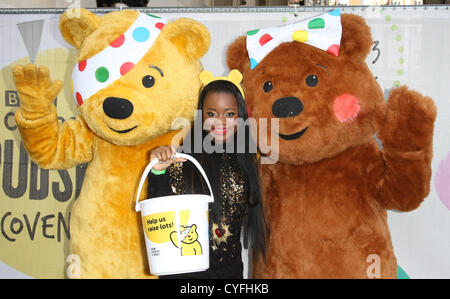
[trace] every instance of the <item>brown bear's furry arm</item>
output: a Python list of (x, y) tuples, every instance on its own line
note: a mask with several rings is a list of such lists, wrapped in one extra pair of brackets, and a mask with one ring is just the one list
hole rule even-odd
[(367, 166), (369, 180), (375, 182), (373, 193), (386, 209), (394, 209), (404, 211), (408, 211), (416, 209), (429, 193), (431, 176), (431, 162), (433, 154), (432, 141), (433, 137), (434, 123), (436, 116), (436, 108), (433, 102), (429, 97), (425, 97), (414, 91), (409, 90), (405, 87), (401, 87), (392, 91), (385, 108), (385, 113), (379, 114), (375, 123), (377, 133), (383, 144), (383, 157), (384, 165), (378, 165), (378, 169), (372, 165)]

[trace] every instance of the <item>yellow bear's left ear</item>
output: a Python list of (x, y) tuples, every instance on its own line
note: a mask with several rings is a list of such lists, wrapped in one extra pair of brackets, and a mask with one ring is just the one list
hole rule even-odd
[(168, 39), (176, 46), (178, 50), (182, 53), (191, 61), (197, 60), (204, 56), (208, 50), (210, 45), (210, 34), (206, 27), (200, 23), (194, 20), (186, 18), (180, 18), (164, 26), (163, 33), (167, 35)]
[(59, 25), (60, 30), (64, 39), (70, 44), (79, 49), (86, 38), (89, 35), (98, 27), (100, 22), (100, 18), (96, 15), (88, 10), (83, 8), (75, 8), (67, 10), (61, 15)]

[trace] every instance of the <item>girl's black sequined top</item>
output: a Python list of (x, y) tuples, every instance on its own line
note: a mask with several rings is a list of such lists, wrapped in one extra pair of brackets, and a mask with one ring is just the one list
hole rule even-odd
[[(218, 170), (221, 194), (221, 198), (215, 198), (214, 202), (209, 205), (210, 239), (210, 267), (207, 271), (176, 275), (162, 276), (159, 278), (204, 278), (208, 279), (221, 278), (243, 278), (242, 248), (240, 240), (241, 238), (241, 230), (247, 207), (248, 190), (245, 179), (240, 173), (236, 158), (236, 155), (223, 153), (220, 166)], [(160, 175), (156, 175), (151, 172), (149, 176), (148, 193), (148, 198), (178, 194), (186, 194), (185, 190), (183, 174), (183, 163), (176, 163), (167, 168), (166, 174)]]

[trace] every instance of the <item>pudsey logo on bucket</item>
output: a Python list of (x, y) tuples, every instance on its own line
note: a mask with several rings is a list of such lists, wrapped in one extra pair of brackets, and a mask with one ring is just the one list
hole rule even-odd
[[(198, 239), (197, 226), (194, 224), (190, 226), (186, 226), (180, 225), (180, 238), (177, 238), (177, 231), (172, 231), (170, 235), (170, 239), (175, 247), (179, 248), (181, 247), (181, 256), (196, 255), (202, 255), (202, 247)], [(180, 243), (178, 240), (181, 240), (181, 245)]]
[(212, 189), (205, 172), (197, 160), (186, 154), (177, 153), (176, 157), (184, 158), (194, 164), (202, 175), (209, 188), (210, 195), (200, 194), (186, 194), (157, 197), (139, 201), (141, 190), (152, 167), (158, 163), (157, 159), (150, 162), (145, 169), (140, 180), (136, 197), (136, 211), (142, 213), (142, 222), (150, 269), (152, 275), (166, 275), (204, 271), (209, 268), (209, 241), (208, 204), (214, 201)]

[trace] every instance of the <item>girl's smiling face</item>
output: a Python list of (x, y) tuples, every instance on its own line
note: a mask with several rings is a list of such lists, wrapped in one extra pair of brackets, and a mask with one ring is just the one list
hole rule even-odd
[(234, 135), (237, 129), (238, 107), (236, 99), (232, 93), (210, 91), (212, 92), (207, 93), (204, 99), (203, 106), (203, 121), (205, 130), (213, 137), (216, 142), (224, 143), (229, 138)]

